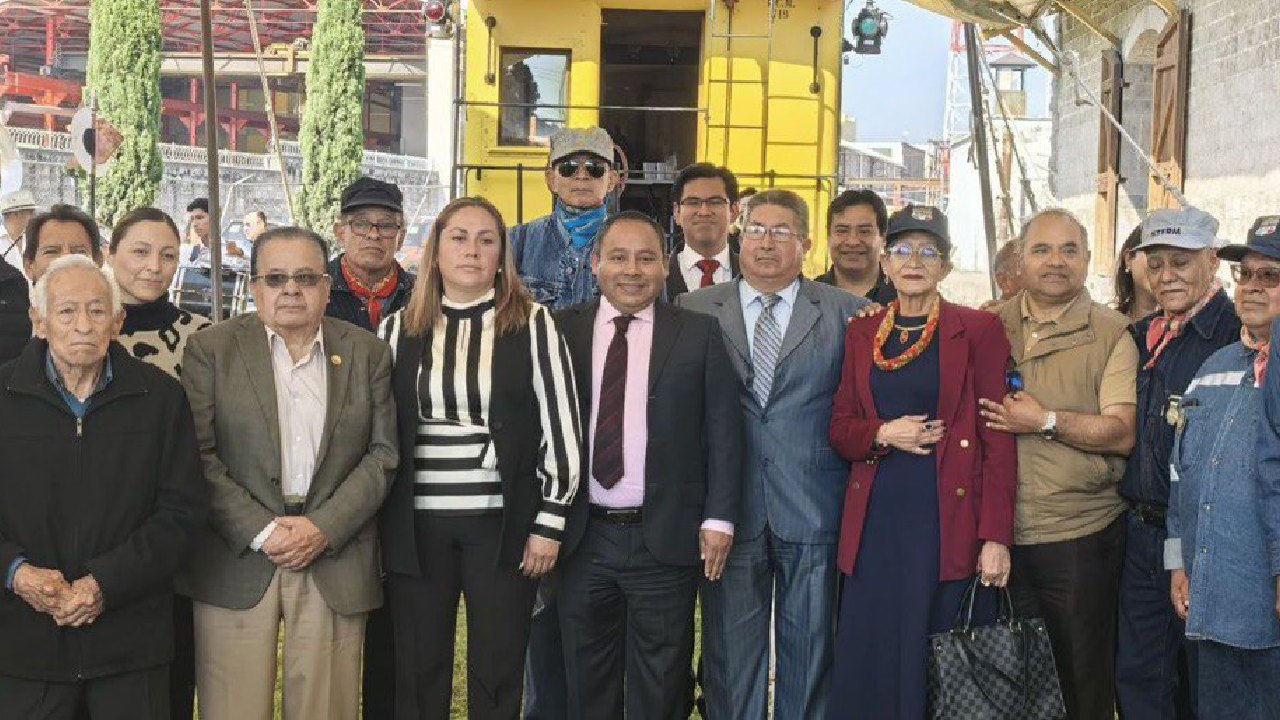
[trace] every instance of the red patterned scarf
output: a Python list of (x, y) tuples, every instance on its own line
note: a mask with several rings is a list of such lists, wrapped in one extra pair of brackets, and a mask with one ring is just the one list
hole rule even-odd
[(1162, 313), (1153, 319), (1146, 334), (1146, 346), (1151, 355), (1148, 361), (1144, 364), (1143, 369), (1153, 368), (1164, 349), (1175, 339), (1181, 335), (1187, 325), (1209, 302), (1221, 289), (1220, 281), (1214, 279), (1204, 296), (1191, 308), (1186, 312), (1174, 315)]
[(1261, 387), (1265, 379), (1267, 370), (1269, 356), (1270, 340), (1265, 341), (1254, 338), (1247, 327), (1241, 327), (1241, 342), (1248, 349), (1256, 352), (1253, 364), (1255, 374), (1254, 387)]
[(351, 271), (344, 256), (340, 264), (343, 276), (352, 292), (363, 302), (367, 309), (372, 327), (376, 330), (381, 320), (383, 303), (393, 295), (397, 289), (399, 280), (398, 273), (393, 266), (389, 275), (378, 282), (372, 287), (367, 286)]

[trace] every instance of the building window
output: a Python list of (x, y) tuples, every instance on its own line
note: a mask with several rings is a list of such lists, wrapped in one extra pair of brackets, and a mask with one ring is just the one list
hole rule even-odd
[(565, 126), (567, 118), (568, 91), (570, 54), (567, 50), (524, 49), (503, 48), (501, 52), (499, 98), (502, 105), (499, 109), (499, 144), (510, 146), (543, 146), (548, 145), (550, 136)]

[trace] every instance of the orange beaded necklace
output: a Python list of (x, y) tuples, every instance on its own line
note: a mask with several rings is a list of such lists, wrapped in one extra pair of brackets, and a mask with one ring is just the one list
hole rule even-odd
[(876, 366), (883, 371), (890, 372), (900, 369), (916, 359), (926, 350), (936, 331), (941, 301), (940, 296), (931, 307), (920, 338), (900, 355), (891, 359), (886, 359), (883, 354), (883, 348), (895, 326), (895, 321), (900, 305), (897, 299), (891, 303), (875, 335), (873, 346), (873, 360)]

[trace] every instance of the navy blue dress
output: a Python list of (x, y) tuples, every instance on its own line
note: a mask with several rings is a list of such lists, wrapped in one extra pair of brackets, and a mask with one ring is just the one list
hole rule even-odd
[[(940, 540), (936, 456), (893, 451), (880, 461), (872, 489), (854, 574), (844, 577), (828, 714), (831, 720), (923, 720), (927, 710), (926, 667), (929, 635), (951, 629), (969, 580), (940, 583)], [(870, 384), (879, 418), (890, 420), (911, 414), (937, 419), (939, 384), (939, 354), (936, 336), (920, 357), (896, 371), (886, 372), (872, 365)], [(901, 343), (896, 327), (883, 348), (886, 359), (898, 356), (920, 337), (921, 331), (910, 332), (907, 344)], [(924, 325), (925, 318), (901, 317), (897, 323), (908, 327)]]

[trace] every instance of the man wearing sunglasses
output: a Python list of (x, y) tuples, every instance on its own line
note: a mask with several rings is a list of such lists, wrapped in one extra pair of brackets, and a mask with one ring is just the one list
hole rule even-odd
[(705, 163), (697, 163), (682, 169), (676, 177), (672, 189), (674, 220), (681, 230), (683, 247), (672, 253), (666, 283), (666, 297), (669, 302), (686, 292), (730, 281), (739, 274), (738, 254), (729, 245), (730, 232), (738, 216), (738, 180), (729, 169)]
[(382, 319), (402, 308), (408, 301), (414, 282), (413, 276), (400, 267), (395, 257), (405, 239), (405, 220), (402, 206), (403, 194), (397, 185), (365, 176), (355, 181), (342, 193), (339, 217), (332, 230), (343, 253), (328, 263), (327, 271), (332, 281), (332, 289), (325, 314), (373, 331)]
[(213, 488), (210, 524), (197, 533), (190, 562), (178, 582), (179, 591), (195, 600), (196, 668), (201, 717), (207, 720), (270, 720), (275, 686), (278, 630), (284, 625), (284, 720), (344, 720), (357, 717), (360, 703), (361, 655), (367, 613), (383, 603), (378, 571), (375, 516), (387, 492), (398, 458), (390, 347), (372, 334), (323, 314), (331, 291), (324, 239), (302, 228), (280, 228), (266, 231), (253, 246), (250, 261), (256, 311), (213, 326), (187, 343), (182, 378), (191, 404), (207, 482)]
[(600, 228), (611, 213), (607, 200), (619, 183), (619, 176), (613, 164), (614, 142), (606, 131), (598, 127), (563, 129), (551, 138), (549, 160), (545, 174), (547, 185), (553, 196), (553, 209), (551, 214), (510, 229), (510, 240), (519, 274), (537, 302), (554, 310), (596, 299), (600, 289), (591, 270), (590, 260)]

